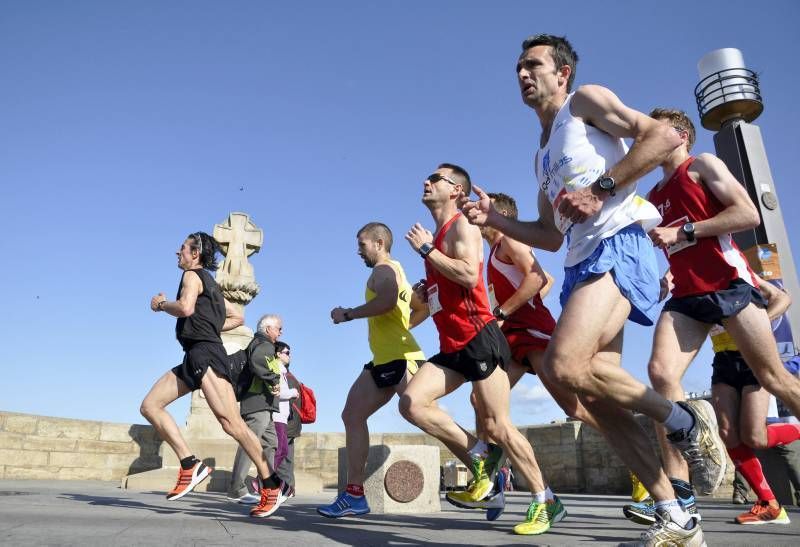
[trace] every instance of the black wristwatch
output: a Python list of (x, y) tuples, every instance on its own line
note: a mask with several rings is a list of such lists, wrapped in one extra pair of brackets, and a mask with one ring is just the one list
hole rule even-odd
[(685, 236), (688, 242), (696, 242), (694, 223), (688, 222), (683, 225), (681, 229)]
[(508, 317), (504, 311), (502, 309), (500, 305), (499, 305), (494, 308), (493, 312), (492, 312), (495, 318), (499, 320), (506, 320)]
[(424, 258), (425, 258), (433, 251), (435, 247), (430, 243), (426, 243), (428, 242), (422, 244), (418, 250), (418, 253)]
[(596, 180), (596, 182), (599, 188), (613, 196), (615, 195), (616, 182), (611, 176), (604, 175)]
[(343, 312), (343, 316), (346, 322), (347, 320), (348, 322), (352, 320), (352, 316), (351, 318), (350, 313), (351, 310), (348, 309)]

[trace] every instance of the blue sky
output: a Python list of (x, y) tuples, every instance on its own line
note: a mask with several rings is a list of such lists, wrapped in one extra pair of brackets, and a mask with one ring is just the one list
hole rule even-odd
[[(796, 106), (799, 3), (774, 1), (757, 10), (742, 1), (708, 2), (571, 2), (567, 11), (541, 2), (305, 2), (301, 4), (256, 2), (0, 2), (0, 217), (6, 236), (0, 242), (6, 263), (0, 272), (6, 308), (0, 319), (0, 410), (142, 424), (138, 404), (156, 378), (181, 360), (172, 318), (149, 311), (149, 297), (161, 291), (172, 296), (180, 279), (173, 254), (187, 233), (211, 229), (232, 211), (247, 211), (264, 231), (264, 248), (251, 259), (263, 291), (246, 310), (251, 327), (263, 312), (283, 315), (286, 341), (293, 346), (295, 374), (315, 389), (321, 414), (309, 431), (342, 431), (339, 415), (352, 380), (370, 358), (364, 320), (333, 326), (329, 309), (361, 303), (368, 271), (356, 254), (355, 232), (366, 222), (380, 219), (394, 229), (394, 253), (412, 280), (423, 276), (423, 264), (402, 238), (413, 222), (434, 225), (420, 201), (423, 179), (442, 161), (461, 163), (483, 187), (516, 196), (524, 219), (536, 217), (532, 158), (540, 131), (535, 114), (521, 103), (513, 71), (522, 38), (540, 31), (567, 35), (580, 55), (576, 82), (608, 85), (630, 106), (647, 112), (654, 106), (674, 106), (688, 111), (699, 127), (693, 93), (698, 58), (721, 46), (741, 48), (748, 66), (760, 73), (766, 108), (759, 120), (790, 236), (799, 232), (800, 192), (796, 186), (797, 139), (790, 127), (800, 127), (800, 110)], [(512, 414), (516, 424), (540, 423), (563, 417), (535, 379), (527, 376), (512, 398)], [(628, 325), (623, 360), (626, 370), (645, 380), (652, 330)], [(706, 347), (685, 378), (687, 391), (708, 388), (711, 353)], [(412, 431), (391, 404), (371, 420), (372, 431)], [(473, 423), (465, 387), (442, 401), (460, 422)], [(430, 321), (414, 332), (428, 355), (437, 352), (437, 336)], [(538, 259), (561, 282), (563, 253), (541, 252)], [(699, 128), (696, 151), (713, 151), (712, 133)], [(185, 422), (189, 398), (171, 407), (179, 423)], [(644, 192), (657, 180), (652, 173), (639, 184)], [(558, 314), (556, 291), (545, 302)], [(797, 237), (792, 252), (800, 256)]]

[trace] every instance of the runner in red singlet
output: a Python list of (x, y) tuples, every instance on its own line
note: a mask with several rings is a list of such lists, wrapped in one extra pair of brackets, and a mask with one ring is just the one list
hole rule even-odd
[[(732, 239), (731, 233), (755, 227), (761, 222), (758, 213), (744, 188), (733, 176), (722, 161), (708, 153), (691, 158), (689, 151), (694, 141), (694, 126), (684, 112), (657, 108), (650, 116), (675, 129), (682, 142), (662, 164), (663, 178), (647, 196), (663, 216), (662, 224), (648, 233), (655, 245), (664, 250), (669, 262), (674, 285), (671, 299), (665, 304), (656, 327), (653, 349), (648, 371), (653, 387), (664, 396), (674, 400), (684, 398), (681, 378), (704, 342), (712, 325), (720, 324), (728, 331), (762, 386), (789, 405), (794, 413), (800, 412), (800, 381), (785, 371), (774, 343), (764, 298), (756, 287), (757, 281)], [(658, 428), (665, 469), (674, 482), (688, 480), (688, 469), (680, 456), (672, 447), (663, 431)], [(708, 491), (717, 486), (708, 484)]]
[(459, 506), (465, 501), (478, 503), (492, 492), (491, 469), (499, 456), (499, 450), (490, 451), (489, 446), (463, 429), (435, 404), (436, 400), (450, 393), (466, 382), (472, 383), (484, 429), (502, 448), (512, 461), (515, 471), (524, 477), (534, 496), (525, 521), (514, 528), (516, 534), (541, 534), (566, 515), (563, 506), (546, 487), (530, 444), (510, 421), (509, 398), (509, 380), (504, 368), (511, 363), (510, 349), (490, 309), (482, 274), (483, 248), (478, 228), (469, 224), (457, 208), (456, 201), (460, 194), (472, 191), (469, 176), (463, 168), (452, 164), (442, 164), (424, 182), (422, 201), (430, 210), (437, 227), (436, 237), (418, 223), (413, 226), (405, 237), (425, 261), (426, 272), (425, 288), (429, 311), (439, 332), (440, 352), (422, 365), (401, 398), (400, 409), (405, 418), (441, 441), (459, 458), (471, 460), (474, 479), (468, 491), (461, 496), (448, 495), (448, 499)]

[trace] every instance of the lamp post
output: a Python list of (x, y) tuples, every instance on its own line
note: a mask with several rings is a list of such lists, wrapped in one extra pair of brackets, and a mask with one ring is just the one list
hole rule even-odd
[[(760, 226), (733, 235), (737, 245), (746, 253), (755, 271), (767, 279), (777, 280), (792, 297), (795, 304), (788, 310), (789, 323), (800, 330), (800, 288), (789, 241), (759, 127), (751, 124), (764, 110), (757, 74), (746, 68), (740, 50), (732, 48), (724, 48), (707, 53), (698, 63), (700, 81), (694, 90), (702, 127), (715, 132), (714, 142), (717, 155), (744, 186), (759, 212), (761, 220)], [(768, 267), (771, 251), (767, 244), (774, 244), (777, 250), (780, 274)], [(789, 339), (782, 342), (786, 351), (797, 352), (789, 329)]]

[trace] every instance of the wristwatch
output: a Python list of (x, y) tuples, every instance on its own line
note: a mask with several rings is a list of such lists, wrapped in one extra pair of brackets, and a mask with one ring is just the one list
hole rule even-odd
[(694, 223), (688, 222), (683, 225), (681, 229), (685, 236), (688, 242), (696, 242)]
[(435, 247), (430, 243), (426, 243), (428, 242), (422, 244), (418, 250), (418, 253), (424, 258), (425, 258), (433, 251)]
[(493, 313), (494, 317), (500, 320), (506, 320), (508, 317), (504, 311), (502, 309), (500, 305), (499, 305), (494, 308)]
[(603, 175), (595, 181), (599, 188), (613, 196), (615, 195), (616, 182), (613, 178), (607, 175)]
[(346, 322), (347, 320), (348, 322), (352, 320), (352, 316), (351, 318), (350, 313), (351, 310), (348, 309), (343, 312), (343, 316)]

